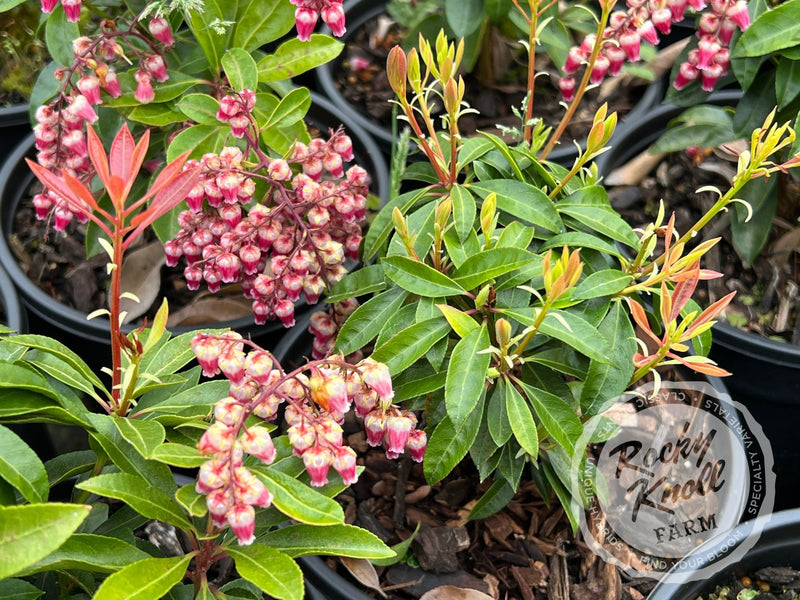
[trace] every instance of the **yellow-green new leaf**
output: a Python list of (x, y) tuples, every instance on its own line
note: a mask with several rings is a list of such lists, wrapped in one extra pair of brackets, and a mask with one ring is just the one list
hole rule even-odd
[(152, 600), (156, 598), (161, 598), (173, 587), (182, 581), (194, 553), (172, 558), (147, 558), (134, 563), (109, 576), (98, 589), (93, 600), (119, 600), (123, 598), (127, 600)]
[(293, 559), (274, 548), (260, 544), (254, 544), (249, 546), (231, 547), (227, 549), (228, 554), (234, 559), (237, 571), (245, 579), (256, 585), (263, 591), (271, 596), (285, 600), (302, 600), (304, 593), (303, 577), (300, 569)]

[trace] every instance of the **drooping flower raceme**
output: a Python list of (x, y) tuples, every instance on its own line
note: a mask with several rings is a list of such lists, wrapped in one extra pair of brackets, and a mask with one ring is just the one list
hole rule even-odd
[(363, 417), (369, 444), (384, 445), (388, 457), (398, 457), (407, 447), (413, 460), (422, 461), (426, 445), (425, 433), (416, 429), (415, 415), (392, 405), (393, 391), (387, 366), (369, 359), (352, 364), (337, 356), (312, 362), (286, 374), (271, 354), (257, 347), (245, 352), (245, 341), (234, 332), (218, 336), (198, 332), (192, 342), (192, 347), (206, 377), (222, 373), (230, 382), (229, 395), (215, 403), (214, 421), (203, 434), (198, 444), (199, 450), (210, 458), (200, 467), (195, 491), (205, 495), (211, 519), (217, 528), (232, 527), (240, 545), (251, 544), (254, 538), (255, 507), (269, 507), (274, 497), (258, 476), (258, 469), (243, 466), (248, 454), (267, 466), (275, 460), (277, 453), (270, 434), (271, 427), (266, 423), (277, 418), (279, 409), (283, 404), (287, 436), (295, 455), (301, 458), (313, 486), (326, 485), (331, 466), (347, 485), (357, 482), (356, 454), (351, 448), (343, 444), (341, 423), (352, 405), (357, 415)]
[[(706, 8), (706, 0), (627, 0), (627, 9), (613, 12), (604, 33), (599, 55), (592, 68), (590, 83), (600, 83), (607, 75), (616, 76), (626, 61), (633, 62), (640, 60), (640, 45), (642, 40), (654, 45), (659, 42), (659, 35), (665, 35), (670, 32), (672, 24), (683, 21), (688, 8), (698, 12)], [(728, 47), (735, 29), (745, 30), (750, 22), (746, 0), (711, 0), (708, 4), (710, 11), (700, 17), (697, 31), (698, 47), (689, 52), (688, 60), (682, 63), (673, 85), (679, 90), (699, 77), (704, 91), (712, 91), (718, 79), (727, 72), (730, 63)], [(584, 39), (580, 46), (571, 47), (563, 68), (566, 75), (560, 80), (559, 85), (565, 100), (570, 102), (575, 85), (574, 75), (589, 58), (596, 39), (592, 33)]]

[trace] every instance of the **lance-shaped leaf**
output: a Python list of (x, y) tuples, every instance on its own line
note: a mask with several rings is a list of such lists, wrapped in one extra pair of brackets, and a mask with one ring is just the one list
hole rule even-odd
[(437, 425), (430, 437), (426, 451), (426, 458), (423, 462), (423, 467), (426, 480), (432, 485), (440, 481), (453, 470), (470, 449), (477, 436), (482, 420), (484, 409), (484, 400), (482, 396), (477, 405), (469, 416), (457, 428), (447, 416)]
[(129, 600), (151, 600), (155, 598), (161, 598), (184, 578), (186, 570), (195, 553), (185, 555), (172, 558), (147, 558), (136, 562), (110, 575), (100, 586), (94, 596), (94, 600), (118, 600), (122, 598)]
[(296, 524), (274, 530), (259, 538), (260, 543), (273, 547), (294, 558), (307, 555), (328, 555), (370, 559), (375, 558), (389, 558), (395, 553), (390, 549), (376, 536), (370, 532), (352, 525), (342, 524), (320, 527), (301, 524)]
[(505, 387), (505, 400), (508, 417), (514, 436), (519, 443), (523, 450), (532, 456), (534, 459), (538, 457), (539, 443), (536, 424), (531, 413), (531, 407), (512, 382), (508, 382)]
[(93, 534), (76, 534), (71, 535), (55, 552), (48, 555), (24, 571), (24, 575), (45, 571), (51, 571), (71, 569), (77, 569), (95, 572), (110, 573), (123, 568), (129, 564), (149, 557), (147, 553), (120, 539), (116, 538)]
[(454, 347), (448, 367), (445, 388), (445, 401), (447, 414), (455, 427), (460, 427), (473, 411), (485, 392), (485, 382), (491, 355), (486, 351), (490, 345), (490, 341), (486, 325), (481, 325), (462, 338)]
[(582, 434), (583, 427), (579, 418), (575, 412), (565, 400), (548, 392), (529, 385), (523, 382), (517, 381), (528, 400), (531, 404), (539, 420), (550, 435), (571, 456), (575, 449), (575, 444)]
[(403, 256), (392, 256), (384, 258), (381, 262), (386, 276), (404, 289), (413, 294), (425, 297), (438, 297), (465, 294), (466, 290), (462, 286), (446, 275), (422, 262)]
[(229, 555), (234, 559), (237, 570), (242, 577), (253, 583), (270, 596), (284, 600), (303, 600), (304, 590), (302, 572), (293, 559), (274, 548), (257, 543), (249, 546), (231, 547), (226, 549)]
[(34, 451), (17, 435), (10, 429), (0, 425), (0, 478), (6, 481), (18, 490), (29, 503), (46, 502), (49, 489), (47, 473), (43, 464)]
[(447, 335), (450, 330), (450, 326), (444, 317), (439, 317), (419, 322), (404, 329), (390, 338), (373, 352), (372, 357), (376, 361), (385, 363), (393, 376), (401, 372), (410, 366), (429, 351), (434, 344)]

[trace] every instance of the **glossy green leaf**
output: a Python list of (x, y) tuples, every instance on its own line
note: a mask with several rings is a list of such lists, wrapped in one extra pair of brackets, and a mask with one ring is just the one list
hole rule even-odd
[(126, 473), (137, 474), (142, 480), (155, 486), (165, 493), (175, 489), (175, 482), (167, 465), (145, 459), (122, 437), (114, 423), (118, 417), (99, 414), (90, 414), (88, 417), (94, 430), (90, 432), (90, 441), (94, 440), (110, 458), (113, 463)]
[(110, 575), (101, 585), (92, 600), (118, 600), (122, 598), (129, 600), (150, 600), (163, 597), (174, 586), (181, 582), (193, 557), (193, 553), (171, 558), (146, 558), (136, 562)]
[(157, 519), (186, 530), (191, 530), (192, 526), (182, 509), (173, 498), (160, 490), (141, 477), (128, 473), (105, 473), (76, 484), (77, 488), (105, 497), (113, 498), (123, 501), (143, 516), (153, 519)]
[[(186, 11), (188, 15), (187, 23), (197, 41), (201, 47), (212, 71), (216, 71), (220, 64), (227, 42), (228, 35), (219, 33), (210, 25), (216, 21), (235, 20), (235, 18), (228, 18), (223, 8), (227, 0), (204, 0), (202, 11), (194, 10)], [(228, 7), (235, 9), (236, 3), (227, 2)]]
[(509, 179), (496, 179), (470, 184), (468, 188), (484, 198), (494, 191), (497, 195), (497, 208), (514, 218), (557, 233), (563, 231), (564, 227), (553, 202), (547, 196), (542, 190), (528, 183)]
[(222, 122), (217, 125), (194, 125), (178, 133), (169, 145), (167, 152), (167, 160), (171, 161), (185, 152), (190, 151), (190, 158), (200, 159), (203, 154), (210, 152), (218, 152), (224, 145), (230, 134), (230, 127)]
[(634, 370), (633, 356), (637, 349), (635, 331), (626, 310), (620, 302), (615, 302), (597, 330), (608, 340), (612, 360), (605, 362), (591, 361), (584, 384), (581, 389), (580, 403), (582, 414), (588, 416), (599, 414), (614, 403), (627, 388)]
[(471, 256), (452, 273), (452, 280), (466, 289), (470, 290), (478, 288), (498, 277), (537, 261), (539, 257), (531, 252), (520, 248), (505, 248), (498, 247), (482, 251)]
[(279, 38), (289, 32), (294, 25), (294, 12), (288, 0), (258, 0), (260, 1), (243, 3), (243, 9), (238, 16), (232, 41), (234, 46), (243, 48), (248, 51), (252, 51)]
[(408, 257), (400, 256), (389, 256), (381, 260), (385, 275), (404, 289), (413, 294), (425, 297), (437, 297), (466, 294), (466, 290), (451, 278), (426, 264)]
[(619, 292), (626, 288), (632, 280), (631, 276), (621, 271), (614, 269), (605, 269), (591, 274), (579, 283), (573, 290), (570, 296), (571, 300), (585, 300), (598, 297), (610, 296)]
[(273, 503), (276, 508), (289, 517), (299, 522), (315, 525), (331, 525), (343, 522), (344, 516), (341, 506), (336, 502), (290, 476), (281, 472), (274, 468), (264, 467), (253, 467), (253, 471), (261, 477), (268, 490), (274, 495)]
[(127, 115), (128, 120), (152, 126), (161, 127), (184, 121), (185, 117), (181, 112), (173, 108), (173, 106), (167, 103), (153, 103), (134, 107)]
[(421, 362), (408, 368), (394, 378), (392, 382), (395, 395), (395, 402), (400, 402), (428, 394), (443, 388), (446, 380), (446, 371), (439, 371), (435, 369), (427, 362)]
[(393, 209), (397, 207), (404, 216), (414, 205), (426, 198), (427, 190), (422, 189), (408, 192), (389, 200), (374, 218), (363, 240), (363, 260), (371, 260), (375, 256), (394, 230), (392, 215)]
[(473, 229), (477, 209), (474, 196), (464, 187), (460, 185), (454, 185), (450, 191), (450, 195), (452, 202), (453, 219), (459, 239), (462, 243)]
[[(7, 579), (0, 582), (0, 597), (9, 600), (36, 600), (41, 597), (44, 592), (30, 583), (20, 579)], [(1, 9), (3, 4), (0, 4)]]
[(257, 543), (247, 546), (230, 546), (226, 550), (235, 561), (236, 569), (243, 578), (253, 583), (270, 596), (284, 600), (302, 600), (304, 593), (303, 577), (300, 569), (293, 559), (274, 548)]
[(496, 513), (506, 507), (513, 497), (515, 493), (514, 489), (506, 480), (498, 479), (491, 486), (471, 508), (468, 518), (470, 520), (479, 520), (484, 519)]
[(194, 388), (188, 389), (153, 404), (147, 403), (142, 403), (134, 409), (136, 414), (163, 414), (178, 413), (189, 408), (201, 406), (210, 409), (219, 400), (228, 395), (229, 382), (222, 380), (206, 381)]
[(282, 98), (277, 106), (269, 116), (266, 126), (267, 128), (276, 127), (284, 128), (300, 121), (304, 118), (310, 106), (311, 102), (310, 94), (307, 88), (302, 87), (293, 90)]
[(511, 247), (516, 248), (526, 248), (530, 246), (534, 233), (534, 228), (523, 224), (517, 221), (513, 221), (503, 228), (496, 243), (496, 247), (501, 248), (507, 248)]
[(445, 13), (448, 24), (457, 38), (468, 36), (481, 26), (485, 16), (484, 11), (483, 0), (445, 0)]
[(104, 573), (111, 573), (120, 569), (133, 562), (147, 558), (149, 554), (117, 538), (92, 534), (76, 533), (71, 536), (54, 552), (24, 570), (25, 575), (46, 571), (76, 569)]
[(201, 517), (206, 515), (208, 511), (206, 496), (197, 492), (194, 484), (188, 484), (179, 488), (175, 496), (177, 501), (189, 515), (196, 517)]
[(222, 56), (221, 65), (233, 90), (239, 92), (246, 89), (252, 91), (256, 90), (258, 83), (258, 69), (255, 61), (252, 57), (249, 52), (241, 48), (235, 47), (228, 49), (226, 53)]
[(177, 109), (188, 118), (198, 124), (216, 126), (220, 124), (217, 115), (219, 109), (219, 101), (215, 98), (207, 94), (195, 93), (183, 96), (176, 104)]
[(638, 238), (631, 228), (613, 209), (597, 206), (592, 206), (558, 203), (557, 208), (560, 214), (571, 217), (587, 228), (602, 235), (623, 243), (634, 249), (638, 243)]
[(781, 57), (778, 62), (776, 77), (776, 93), (779, 110), (788, 107), (800, 94), (800, 63), (796, 60), (785, 57)]
[(458, 164), (457, 166), (459, 170), (463, 169), (466, 165), (470, 165), (476, 160), (481, 157), (494, 148), (494, 144), (488, 139), (481, 137), (470, 137), (464, 140), (458, 152)]
[(478, 322), (471, 316), (466, 313), (461, 311), (454, 307), (447, 304), (437, 304), (436, 307), (445, 317), (450, 325), (456, 333), (458, 335), (463, 338), (471, 332), (479, 328)]
[(145, 458), (149, 458), (157, 447), (162, 444), (165, 438), (165, 431), (163, 425), (155, 421), (145, 421), (134, 419), (121, 418), (114, 420), (114, 424), (124, 439), (133, 446), (136, 451)]
[(463, 242), (459, 241), (454, 229), (450, 228), (445, 231), (444, 238), (446, 252), (455, 267), (458, 268), (471, 256), (480, 252), (482, 248), (476, 232), (473, 230)]
[(546, 391), (534, 387), (522, 382), (521, 386), (523, 392), (532, 406), (540, 422), (551, 437), (572, 456), (575, 449), (575, 444), (582, 434), (583, 427), (578, 416), (565, 400)]
[(497, 380), (495, 385), (491, 387), (486, 403), (486, 421), (488, 432), (496, 446), (501, 447), (510, 439), (513, 434), (506, 406), (505, 392), (506, 380), (501, 378)]
[(403, 371), (417, 360), (425, 355), (437, 341), (447, 335), (450, 330), (450, 326), (444, 317), (440, 317), (416, 323), (404, 329), (376, 348), (372, 355), (373, 360), (385, 363), (393, 376)]
[(323, 527), (299, 524), (277, 529), (259, 538), (259, 543), (275, 548), (294, 558), (307, 555), (327, 555), (369, 559), (374, 558), (388, 558), (394, 554), (378, 537), (366, 530), (352, 525), (340, 524)]
[(455, 427), (452, 421), (447, 416), (437, 425), (430, 437), (426, 451), (426, 458), (423, 462), (423, 467), (426, 480), (432, 485), (440, 481), (451, 472), (456, 465), (465, 457), (477, 436), (483, 416), (483, 397), (469, 416), (462, 423), (459, 427)]
[(710, 147), (735, 140), (736, 136), (733, 127), (733, 121), (731, 112), (720, 106), (696, 106), (685, 111), (672, 122), (677, 124), (662, 134), (652, 148), (651, 152), (673, 152), (683, 150), (691, 146)]
[(0, 574), (1, 580), (20, 572), (60, 547), (88, 516), (91, 509), (89, 505), (81, 505), (54, 503), (17, 506), (0, 506)]
[[(154, 460), (173, 466), (184, 468), (191, 468), (198, 467), (209, 459), (201, 454), (195, 446), (190, 446), (174, 443), (164, 443), (156, 447), (148, 456)], [(159, 423), (156, 421), (146, 421), (149, 423)]]
[(67, 67), (72, 65), (75, 58), (72, 48), (72, 41), (81, 36), (78, 23), (72, 23), (67, 21), (66, 14), (60, 2), (55, 7), (51, 15), (47, 18), (45, 32), (45, 39), (50, 56), (62, 66)]
[(774, 52), (800, 44), (800, 22), (797, 17), (800, 6), (800, 0), (789, 0), (772, 9), (765, 12), (755, 19), (739, 38), (732, 50), (732, 57), (736, 58), (765, 56)]
[(279, 46), (275, 53), (264, 57), (258, 63), (259, 82), (269, 82), (292, 78), (318, 66), (334, 59), (341, 53), (344, 45), (331, 37), (319, 34), (312, 34), (309, 42), (303, 42), (293, 37)]
[(97, 457), (93, 451), (89, 450), (78, 451), (62, 453), (46, 462), (44, 466), (47, 472), (48, 482), (51, 487), (58, 483), (76, 475), (90, 471), (95, 465)]
[(331, 303), (338, 302), (347, 299), (382, 291), (386, 287), (386, 283), (382, 266), (375, 264), (365, 266), (348, 274), (331, 288), (326, 296), (326, 302)]
[[(93, 385), (99, 388), (104, 388), (103, 384), (81, 357), (62, 343), (46, 336), (31, 334), (20, 334), (22, 335), (11, 336), (5, 339), (11, 343), (41, 350), (55, 356), (66, 363), (80, 374), (80, 378), (86, 381), (88, 390)], [(1, 380), (5, 381), (5, 377)]]
[(485, 392), (485, 383), (491, 355), (487, 350), (490, 346), (489, 335), (485, 323), (466, 335), (454, 346), (448, 367), (445, 388), (445, 401), (447, 414), (454, 427), (459, 428), (469, 417), (483, 397)]
[(599, 251), (599, 252), (622, 258), (622, 255), (618, 247), (613, 243), (600, 238), (599, 236), (577, 231), (572, 231), (553, 236), (546, 240), (539, 249), (540, 252), (553, 248), (560, 249), (565, 245), (571, 248), (587, 248)]
[(731, 229), (736, 250), (742, 259), (749, 264), (753, 263), (765, 245), (770, 235), (779, 196), (778, 178), (770, 177), (769, 179), (759, 178), (746, 183), (736, 197), (749, 203), (752, 209), (752, 215), (749, 221), (746, 221), (748, 214), (746, 207), (738, 203), (733, 206), (733, 212), (731, 220)]
[(7, 427), (0, 425), (0, 478), (6, 481), (18, 490), (27, 501), (31, 503), (43, 502), (47, 500), (49, 489), (47, 473), (43, 464), (36, 454), (20, 437)]
[(524, 450), (535, 459), (538, 457), (539, 449), (539, 442), (537, 428), (529, 404), (517, 389), (515, 385), (509, 383), (505, 385), (505, 398), (507, 414), (514, 436)]
[(398, 287), (393, 287), (375, 296), (357, 308), (344, 323), (337, 337), (335, 349), (346, 355), (361, 349), (378, 335), (389, 317), (400, 309), (408, 296), (408, 292)]

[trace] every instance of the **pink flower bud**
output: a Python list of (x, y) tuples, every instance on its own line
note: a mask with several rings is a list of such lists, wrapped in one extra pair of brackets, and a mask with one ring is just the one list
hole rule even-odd
[(53, 204), (53, 200), (49, 193), (39, 193), (34, 196), (32, 200), (35, 210), (37, 220), (46, 220), (48, 217)]
[(53, 226), (56, 231), (65, 231), (71, 222), (74, 215), (70, 210), (65, 203), (62, 202), (58, 204), (53, 212), (54, 217)]
[(328, 483), (327, 475), (334, 458), (331, 452), (327, 449), (317, 446), (313, 446), (306, 451), (302, 456), (305, 467), (311, 479), (311, 487), (320, 487)]
[(415, 429), (410, 432), (408, 442), (406, 446), (411, 454), (412, 458), (415, 462), (422, 462), (425, 452), (427, 444), (427, 437), (424, 431)]
[(78, 22), (80, 18), (81, 4), (81, 0), (61, 0), (62, 5), (68, 22)]
[(341, 2), (333, 2), (325, 6), (321, 11), (321, 16), (323, 20), (330, 28), (334, 36), (340, 37), (346, 32), (345, 21), (345, 14)]
[(57, 4), (58, 0), (41, 0), (41, 9), (43, 13), (48, 14), (52, 12)]
[(228, 122), (231, 128), (231, 135), (236, 138), (243, 138), (250, 124), (249, 118), (244, 113), (240, 113), (235, 116), (230, 118)]
[(692, 81), (693, 81), (697, 78), (699, 73), (697, 68), (689, 62), (683, 62), (680, 66), (677, 74), (673, 82), (673, 86), (677, 90), (681, 90)]
[(630, 62), (637, 62), (640, 58), (640, 54), (641, 36), (635, 31), (632, 30), (620, 35), (619, 40), (620, 46), (625, 52)]
[(340, 132), (334, 135), (331, 139), (331, 144), (335, 152), (339, 154), (344, 161), (349, 161), (353, 160), (354, 156), (352, 142), (351, 138), (343, 133)]
[(191, 265), (191, 264), (184, 269), (184, 278), (186, 281), (188, 289), (193, 291), (199, 289), (200, 284), (203, 280), (203, 270), (196, 265)]
[(205, 454), (216, 454), (230, 451), (233, 446), (234, 438), (234, 429), (228, 426), (220, 420), (210, 425), (208, 429), (204, 432), (199, 441), (197, 446), (200, 451)]
[(195, 488), (198, 494), (207, 494), (213, 490), (221, 488), (229, 483), (229, 465), (227, 460), (209, 460), (202, 464), (198, 473), (198, 477)]
[(99, 119), (97, 114), (85, 96), (81, 95), (78, 95), (71, 98), (71, 101), (67, 111), (69, 113), (77, 119), (80, 119), (91, 124), (95, 123)]
[(404, 416), (399, 416), (393, 415), (386, 418), (384, 437), (384, 442), (387, 452), (401, 454), (404, 450), (408, 441), (412, 425), (411, 420)]
[(723, 67), (717, 63), (712, 63), (709, 67), (701, 71), (700, 72), (702, 89), (707, 92), (712, 92), (716, 83), (721, 75), (723, 74)]
[(685, 11), (687, 6), (687, 0), (667, 0), (667, 5), (671, 13), (671, 18), (673, 22), (678, 22), (683, 20)]
[(211, 491), (208, 495), (206, 501), (209, 513), (215, 526), (219, 528), (223, 527), (228, 523), (227, 516), (233, 505), (233, 497), (228, 487)]
[(220, 354), (218, 360), (219, 369), (227, 378), (235, 383), (240, 383), (244, 376), (245, 353), (239, 348), (237, 344), (228, 344)]
[(253, 507), (249, 505), (240, 504), (236, 504), (227, 515), (227, 521), (237, 538), (238, 545), (248, 545), (252, 544), (255, 538), (254, 534), (255, 526), (255, 515)]
[(230, 427), (237, 425), (240, 421), (244, 412), (244, 408), (240, 401), (232, 397), (226, 397), (216, 402), (214, 408), (214, 417), (217, 421), (221, 422)]
[(87, 156), (88, 150), (84, 134), (82, 130), (75, 129), (62, 136), (62, 142), (66, 148), (77, 155), (82, 156)]
[(90, 104), (96, 105), (101, 104), (102, 101), (100, 95), (100, 82), (97, 77), (90, 75), (85, 75), (77, 82), (77, 86), (82, 95), (88, 100)]
[(574, 92), (576, 84), (574, 78), (570, 77), (562, 77), (558, 83), (560, 91), (561, 91), (562, 97), (565, 102), (569, 102), (573, 100), (574, 96)]
[(311, 8), (305, 7), (298, 7), (295, 12), (295, 23), (297, 32), (297, 36), (300, 41), (309, 41), (317, 22), (319, 15), (317, 11)]
[(605, 55), (599, 54), (592, 68), (590, 79), (591, 84), (598, 84), (602, 82), (609, 69), (609, 60)]
[(248, 428), (246, 432), (241, 436), (242, 447), (245, 452), (257, 458), (266, 464), (270, 464), (274, 461), (276, 454), (272, 439), (268, 430), (263, 427), (255, 426)]
[(750, 24), (750, 17), (748, 12), (747, 3), (743, 0), (738, 0), (727, 10), (727, 17), (732, 21), (742, 30), (744, 30), (748, 28)]
[(298, 419), (296, 423), (291, 426), (287, 431), (287, 436), (293, 448), (293, 453), (298, 456), (302, 456), (307, 450), (313, 446), (316, 440), (316, 434), (315, 430), (307, 426), (304, 419)]
[(284, 326), (284, 327), (289, 328), (295, 326), (294, 308), (294, 304), (287, 299), (280, 299), (275, 302), (274, 311), (275, 315), (280, 319)]
[(171, 29), (167, 20), (161, 17), (155, 17), (150, 20), (148, 27), (151, 34), (163, 44), (168, 47), (173, 45), (175, 42)]
[(382, 401), (390, 403), (394, 396), (391, 379), (388, 367), (383, 363), (377, 362), (370, 358), (361, 361), (357, 366), (364, 382), (368, 386), (377, 393)]
[(151, 81), (151, 75), (146, 71), (142, 69), (138, 69), (134, 75), (134, 77), (137, 83), (137, 88), (135, 94), (135, 99), (141, 103), (145, 104), (153, 101), (155, 96)]
[(356, 468), (356, 452), (351, 448), (346, 446), (342, 446), (337, 448), (335, 457), (332, 464), (334, 468), (340, 475), (344, 484), (349, 485), (356, 483), (358, 479)]
[(708, 68), (717, 52), (720, 50), (720, 45), (714, 37), (710, 36), (705, 36), (698, 41), (697, 68), (701, 70)]
[(642, 25), (637, 28), (637, 33), (646, 41), (654, 45), (658, 44), (659, 39), (658, 34), (652, 21), (648, 19)]
[(382, 444), (383, 442), (385, 427), (385, 415), (379, 410), (374, 410), (365, 417), (364, 422), (365, 430), (367, 437), (367, 441), (370, 446), (376, 447)]

